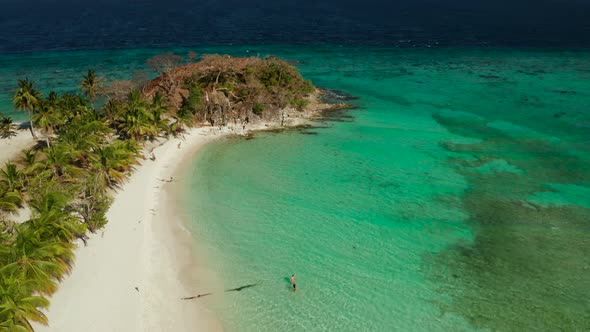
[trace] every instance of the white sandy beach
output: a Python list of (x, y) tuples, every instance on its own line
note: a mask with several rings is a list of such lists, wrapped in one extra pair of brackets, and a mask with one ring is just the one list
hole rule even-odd
[(179, 138), (166, 141), (153, 151), (157, 158), (154, 162), (147, 158), (118, 193), (107, 215), (109, 222), (104, 228), (90, 238), (86, 247), (80, 242), (72, 274), (63, 279), (59, 289), (50, 300), (52, 305), (46, 313), (49, 320), (49, 327), (36, 326), (36, 331), (78, 332), (83, 331), (210, 331), (221, 330), (220, 325), (202, 305), (204, 299), (183, 301), (179, 298), (211, 291), (206, 285), (198, 285), (194, 282), (202, 280), (207, 271), (196, 271), (191, 262), (194, 258), (190, 233), (184, 230), (180, 219), (169, 204), (171, 197), (166, 188), (171, 185), (163, 180), (169, 180), (183, 159), (190, 158), (203, 145), (221, 135), (211, 133), (212, 128), (199, 128), (190, 130), (178, 149)]
[(7, 162), (14, 159), (18, 158), (22, 150), (32, 147), (36, 142), (32, 137), (30, 132), (27, 128), (26, 130), (18, 130), (16, 136), (9, 138), (4, 139), (0, 139), (0, 165), (3, 166)]

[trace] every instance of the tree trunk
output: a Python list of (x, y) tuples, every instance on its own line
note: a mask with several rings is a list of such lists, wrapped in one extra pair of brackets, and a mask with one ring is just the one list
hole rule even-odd
[(28, 110), (29, 116), (29, 128), (33, 138), (36, 139), (37, 139), (36, 134), (35, 136), (34, 130), (32, 118), (32, 114), (31, 110)]
[(46, 142), (48, 149), (50, 146), (50, 132), (46, 127), (45, 131), (46, 139), (45, 138)]

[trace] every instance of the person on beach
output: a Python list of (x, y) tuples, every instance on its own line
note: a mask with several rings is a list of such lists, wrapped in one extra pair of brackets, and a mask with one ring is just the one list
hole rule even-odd
[(293, 274), (290, 278), (290, 283), (291, 281), (293, 291), (296, 291), (296, 280), (294, 275)]

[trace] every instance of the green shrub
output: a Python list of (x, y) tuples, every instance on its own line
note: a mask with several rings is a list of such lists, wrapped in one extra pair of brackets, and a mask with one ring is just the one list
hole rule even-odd
[(264, 105), (260, 103), (256, 103), (253, 108), (252, 110), (254, 114), (259, 115), (261, 115), (264, 111)]
[(291, 106), (299, 110), (302, 110), (308, 103), (308, 101), (302, 98), (296, 98), (291, 101)]
[(315, 88), (311, 81), (312, 80), (304, 80), (303, 85), (303, 87), (301, 91), (304, 94), (310, 94), (314, 92), (315, 90)]
[(293, 77), (292, 68), (289, 68), (289, 65), (285, 63), (277, 61), (272, 61), (263, 68), (259, 75), (259, 79), (263, 85), (269, 89), (271, 89), (274, 87), (281, 87), (288, 86), (293, 81)]
[(203, 102), (202, 99), (202, 95), (201, 86), (195, 83), (191, 83), (187, 85), (188, 91), (189, 89), (189, 94), (187, 98), (183, 100), (183, 104), (180, 108), (187, 112), (195, 113), (199, 111), (202, 107)]

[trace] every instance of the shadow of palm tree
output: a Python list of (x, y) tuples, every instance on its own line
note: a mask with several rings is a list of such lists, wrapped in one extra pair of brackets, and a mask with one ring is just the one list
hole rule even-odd
[(18, 124), (18, 130), (29, 130), (30, 128), (30, 123), (29, 121), (25, 121)]
[(48, 147), (46, 141), (42, 140), (37, 140), (37, 141), (33, 147), (31, 149), (35, 151), (40, 151), (46, 149)]

